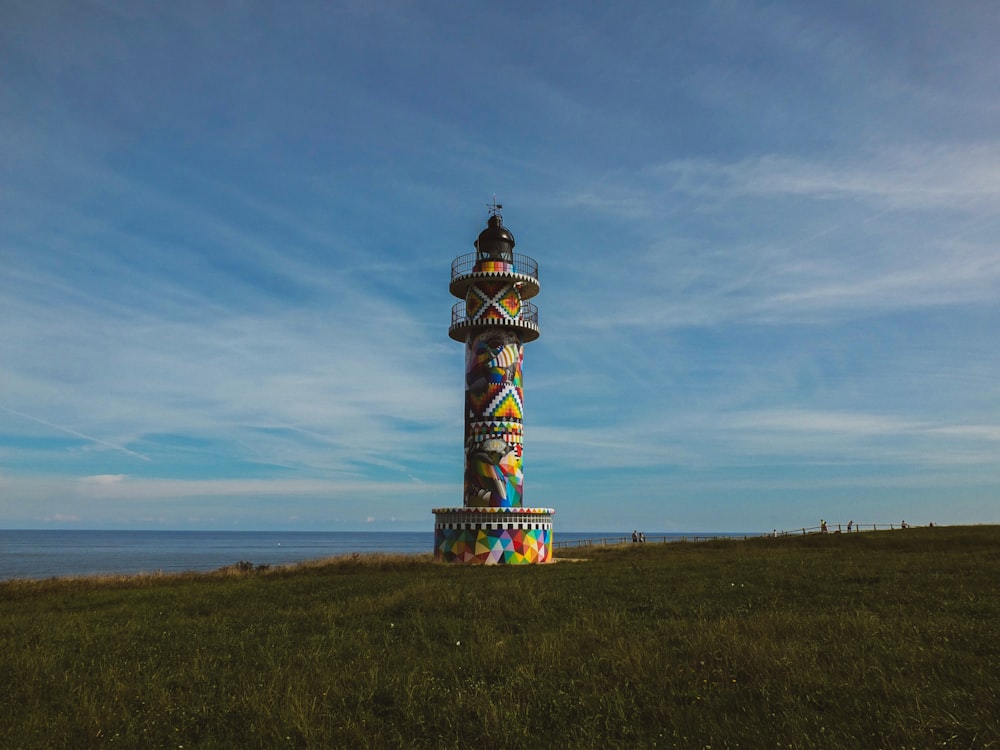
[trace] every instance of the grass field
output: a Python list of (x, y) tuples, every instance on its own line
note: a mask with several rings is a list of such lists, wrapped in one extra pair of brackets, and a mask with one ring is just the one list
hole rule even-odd
[(587, 551), (588, 560), (541, 566), (471, 567), (437, 564), (424, 557), (362, 557), (260, 573), (0, 582), (0, 748), (140, 747), (145, 748), (400, 747), (471, 748), (731, 747), (766, 748), (1000, 748), (1000, 527), (980, 526), (690, 543), (632, 545)]

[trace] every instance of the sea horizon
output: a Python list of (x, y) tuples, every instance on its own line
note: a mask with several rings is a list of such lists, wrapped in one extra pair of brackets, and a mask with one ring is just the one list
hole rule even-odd
[[(0, 529), (0, 580), (190, 572), (208, 572), (241, 562), (274, 567), (351, 554), (420, 554), (433, 552), (434, 530), (418, 531), (197, 530), (127, 529), (44, 529)], [(588, 539), (630, 539), (630, 531), (555, 532), (555, 543)], [(647, 539), (662, 541), (697, 536), (742, 536), (745, 532), (644, 532)]]

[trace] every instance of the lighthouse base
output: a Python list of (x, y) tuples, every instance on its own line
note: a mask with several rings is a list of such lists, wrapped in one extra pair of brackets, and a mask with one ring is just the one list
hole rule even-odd
[(552, 557), (552, 516), (555, 511), (550, 508), (490, 507), (456, 507), (434, 509), (435, 519), (435, 559), (447, 562), (470, 564), (529, 564), (550, 562)]

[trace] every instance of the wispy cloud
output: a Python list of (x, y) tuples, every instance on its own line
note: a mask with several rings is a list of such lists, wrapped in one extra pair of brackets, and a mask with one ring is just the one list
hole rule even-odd
[(993, 241), (1000, 222), (1000, 145), (894, 147), (860, 159), (829, 161), (771, 154), (732, 162), (689, 158), (661, 164), (633, 175), (618, 172), (566, 199), (567, 205), (600, 213), (642, 237), (629, 262), (608, 264), (601, 253), (583, 253), (582, 266), (601, 278), (607, 304), (574, 315), (574, 323), (594, 329), (626, 327), (663, 328), (710, 325), (736, 321), (827, 323), (833, 320), (949, 305), (991, 304), (1000, 286), (1000, 260)]
[(123, 474), (116, 474), (112, 475), (106, 474), (101, 475), (95, 475), (82, 478), (81, 482), (85, 484), (91, 484), (103, 487), (120, 483), (127, 477)]
[(650, 170), (651, 176), (674, 192), (693, 195), (713, 203), (743, 196), (752, 197), (778, 196), (811, 198), (818, 200), (848, 200), (896, 211), (907, 210), (948, 209), (964, 213), (987, 211), (994, 216), (1000, 211), (1000, 144), (988, 142), (958, 146), (945, 146), (932, 143), (886, 148), (875, 153), (826, 161), (776, 154), (768, 154), (727, 163), (702, 159), (686, 159), (660, 164)]
[(150, 458), (127, 448), (83, 433), (76, 430), (47, 421), (4, 406), (0, 405), (0, 410), (12, 415), (35, 422), (51, 429), (79, 438), (95, 445), (121, 452), (140, 459), (149, 462)]

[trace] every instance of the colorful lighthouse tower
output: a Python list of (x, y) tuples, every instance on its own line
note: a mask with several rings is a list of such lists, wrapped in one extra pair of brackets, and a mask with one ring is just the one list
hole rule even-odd
[(547, 562), (552, 558), (552, 508), (524, 508), (522, 363), (524, 344), (539, 338), (538, 309), (528, 301), (540, 291), (536, 260), (514, 252), (514, 236), (502, 225), (501, 206), (493, 202), (488, 223), (474, 244), (477, 252), (457, 257), (452, 264), (450, 293), (462, 300), (453, 306), (449, 337), (465, 344), (465, 462), (463, 507), (435, 508), (435, 558), (450, 562), (481, 564), (519, 564)]

